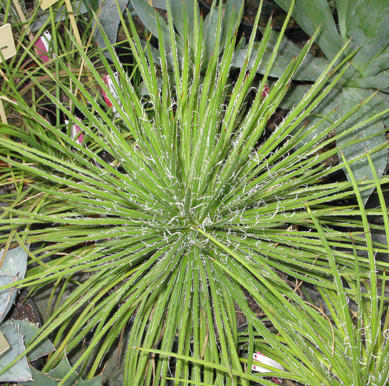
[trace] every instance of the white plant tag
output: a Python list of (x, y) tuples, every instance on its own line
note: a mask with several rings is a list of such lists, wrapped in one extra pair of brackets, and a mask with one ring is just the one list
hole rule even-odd
[(57, 2), (59, 1), (57, 0), (40, 0), (40, 5), (43, 10), (48, 8), (53, 5)]
[[(256, 361), (275, 368), (284, 371), (284, 369), (282, 365), (270, 358), (264, 355), (259, 352), (258, 352), (254, 354), (253, 353), (253, 357)], [(254, 365), (253, 364), (252, 369), (253, 371), (262, 372), (262, 373), (267, 372), (271, 372), (271, 370), (258, 366)]]
[(50, 49), (50, 44), (52, 37), (49, 31), (44, 31), (42, 35), (36, 40), (35, 45), (38, 54), (42, 61), (46, 63), (51, 60), (50, 59), (49, 53)]
[[(8, 23), (1, 27), (0, 28), (0, 50), (4, 58), (4, 60), (6, 60), (16, 55), (16, 49), (13, 36), (12, 31), (11, 25)], [(0, 56), (0, 63), (2, 62), (2, 58)]]

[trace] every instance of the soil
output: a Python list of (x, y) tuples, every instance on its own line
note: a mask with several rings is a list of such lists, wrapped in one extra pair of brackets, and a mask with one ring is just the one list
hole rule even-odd
[(32, 300), (28, 297), (26, 300), (27, 292), (22, 291), (16, 299), (16, 303), (12, 309), (9, 318), (16, 320), (25, 320), (33, 323), (37, 325), (37, 326), (41, 326), (41, 319), (39, 313)]

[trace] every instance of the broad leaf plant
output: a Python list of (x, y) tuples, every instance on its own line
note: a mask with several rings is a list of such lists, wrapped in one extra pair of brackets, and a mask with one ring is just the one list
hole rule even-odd
[[(297, 23), (309, 36), (313, 35), (318, 27), (322, 28), (315, 42), (325, 56), (320, 58), (310, 58), (311, 65), (307, 63), (300, 70), (297, 78), (301, 81), (310, 81), (315, 80), (318, 73), (335, 57), (342, 46), (350, 39), (350, 43), (344, 54), (345, 56), (353, 50), (359, 50), (350, 63), (349, 67), (338, 84), (323, 104), (316, 109), (310, 118), (310, 122), (318, 120), (317, 116), (322, 116), (335, 107), (339, 107), (338, 116), (343, 114), (356, 104), (364, 100), (373, 92), (377, 92), (377, 97), (361, 110), (350, 120), (339, 128), (339, 132), (351, 127), (355, 122), (374, 115), (389, 106), (389, 80), (388, 76), (389, 68), (388, 60), (389, 48), (389, 30), (386, 17), (389, 11), (389, 3), (385, 0), (338, 0), (332, 3), (326, 0), (308, 1), (302, 0), (296, 2), (292, 16)], [(344, 154), (349, 161), (386, 142), (385, 132), (389, 122), (389, 115), (385, 115), (380, 118), (341, 138), (337, 142), (340, 147), (353, 140), (354, 144), (344, 149)], [(370, 166), (365, 157), (351, 165), (351, 170), (358, 179), (373, 177)], [(290, 107), (299, 100), (309, 86), (304, 86), (300, 82), (283, 102), (283, 107)], [(379, 177), (385, 172), (388, 156), (388, 151), (383, 149), (372, 157), (376, 169)], [(296, 45), (285, 39), (283, 54), (288, 57), (296, 52)], [(289, 8), (292, 0), (275, 0), (286, 12)], [(373, 190), (364, 191), (362, 196), (365, 204)], [(284, 67), (280, 61), (280, 70)], [(344, 169), (349, 179), (348, 171)]]

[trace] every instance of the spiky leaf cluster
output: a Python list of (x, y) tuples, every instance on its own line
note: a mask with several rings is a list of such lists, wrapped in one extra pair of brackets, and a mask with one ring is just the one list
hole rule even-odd
[[(69, 126), (61, 128), (52, 125), (35, 112), (21, 106), (30, 125), (28, 134), (4, 125), (4, 133), (29, 139), (23, 142), (2, 136), (3, 160), (35, 177), (28, 200), (7, 208), (7, 225), (19, 229), (23, 242), (40, 244), (32, 255), (35, 265), (21, 283), (40, 287), (50, 283), (73, 285), (73, 289), (42, 329), (35, 343), (55, 332), (56, 353), (49, 359), (45, 371), (55, 366), (67, 352), (77, 351), (85, 338), (90, 342), (73, 368), (82, 368), (93, 357), (88, 377), (93, 377), (100, 368), (102, 360), (125, 328), (130, 325), (124, 378), (126, 385), (166, 384), (166, 378), (188, 379), (208, 385), (248, 384), (259, 377), (246, 372), (245, 361), (251, 369), (253, 349), (276, 357), (287, 371), (283, 376), (303, 382), (313, 376), (317, 385), (329, 376), (337, 383), (342, 370), (340, 366), (331, 368), (325, 358), (344, 355), (344, 336), (328, 327), (326, 318), (305, 304), (285, 279), (304, 281), (329, 291), (339, 291), (342, 278), (354, 283), (356, 279), (354, 248), (358, 253), (366, 250), (363, 225), (359, 217), (361, 209), (355, 201), (355, 186), (348, 181), (334, 183), (325, 179), (330, 173), (325, 161), (338, 151), (328, 146), (334, 139), (328, 136), (361, 105), (333, 123), (314, 138), (308, 137), (307, 131), (297, 129), (332, 88), (346, 68), (335, 59), (303, 98), (272, 133), (266, 133), (266, 124), (288, 90), (288, 86), (313, 42), (309, 41), (266, 96), (262, 93), (267, 81), (267, 74), (256, 83), (256, 70), (266, 49), (271, 27), (270, 21), (258, 49), (253, 52), (254, 38), (250, 40), (244, 65), (237, 74), (231, 71), (231, 63), (237, 36), (232, 24), (227, 34), (225, 51), (211, 56), (205, 75), (201, 73), (203, 52), (199, 44), (189, 59), (189, 44), (183, 45), (183, 57), (178, 57), (170, 7), (167, 1), (171, 41), (167, 51), (160, 38), (159, 60), (155, 62), (149, 42), (142, 44), (131, 20), (129, 30), (124, 26), (141, 78), (141, 94), (116, 58), (113, 70), (102, 54), (101, 59), (113, 81), (115, 94), (109, 90), (86, 53), (79, 47), (79, 54), (99, 85), (110, 97), (114, 107), (108, 110), (97, 101), (62, 59), (58, 61), (88, 105), (82, 104), (60, 81), (61, 90), (86, 116), (79, 124), (85, 136), (82, 143), (71, 137)], [(77, 120), (71, 109), (41, 86), (40, 88), (72, 122)], [(361, 257), (358, 263), (358, 278), (371, 278), (371, 260)], [(192, 36), (199, 41), (204, 33), (200, 16), (195, 9)], [(244, 313), (248, 333), (238, 334), (238, 313)], [(189, 39), (187, 19), (183, 18), (183, 42)], [(262, 309), (260, 315), (250, 308), (248, 296)], [(377, 182), (360, 182), (359, 189), (368, 189)], [(216, 34), (214, 53), (219, 52), (220, 34)], [(167, 55), (172, 57), (173, 71), (167, 64)], [(53, 81), (59, 81), (55, 74), (46, 70)], [(115, 58), (114, 50), (107, 44), (111, 57)], [(317, 125), (329, 120), (330, 112)], [(318, 328), (322, 328), (320, 338), (315, 338)], [(270, 62), (276, 57), (279, 40)], [(219, 6), (219, 31), (222, 10)], [(305, 146), (294, 146), (305, 140)]]

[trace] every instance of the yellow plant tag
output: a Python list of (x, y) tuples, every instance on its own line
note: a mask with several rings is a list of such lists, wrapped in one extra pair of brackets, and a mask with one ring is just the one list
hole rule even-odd
[[(13, 36), (12, 31), (11, 25), (8, 23), (1, 27), (0, 28), (0, 50), (4, 58), (4, 60), (6, 60), (16, 55), (16, 49)], [(2, 62), (2, 58), (0, 56), (0, 62)]]
[(57, 2), (59, 1), (57, 0), (40, 0), (40, 5), (42, 9), (46, 9), (48, 8)]
[(8, 342), (2, 333), (0, 331), (0, 355), (2, 354), (10, 348), (10, 346)]

